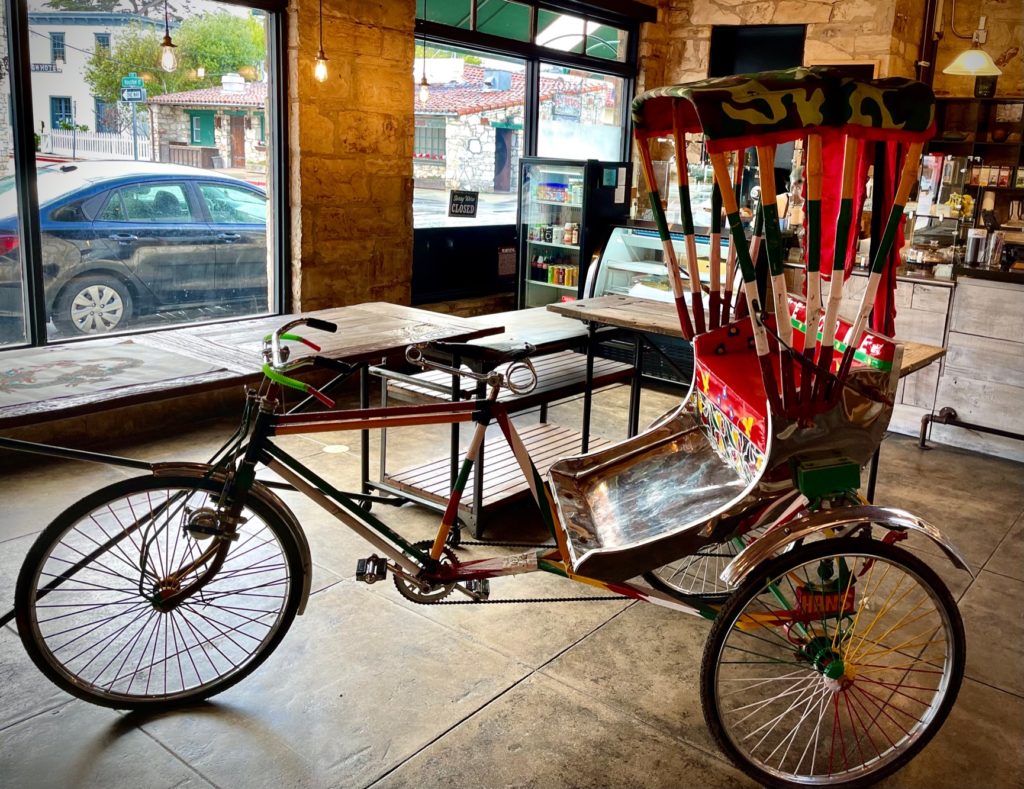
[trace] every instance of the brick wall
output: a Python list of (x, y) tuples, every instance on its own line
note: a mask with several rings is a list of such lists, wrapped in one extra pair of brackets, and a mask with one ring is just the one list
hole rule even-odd
[(313, 80), (312, 69), (318, 46), (318, 0), (291, 0), (289, 7), (289, 131), (292, 220), (292, 309), (309, 310), (376, 300), (408, 304), (411, 296), (413, 99), (411, 79), (413, 61), (415, 0), (324, 0), (324, 44), (329, 63), (329, 79), (322, 84)]

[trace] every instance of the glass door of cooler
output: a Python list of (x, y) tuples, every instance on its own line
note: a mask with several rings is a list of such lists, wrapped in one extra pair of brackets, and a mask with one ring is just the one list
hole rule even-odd
[(585, 163), (553, 160), (537, 161), (523, 160), (519, 211), (520, 251), (519, 268), (520, 284), (519, 303), (522, 308), (539, 307), (555, 302), (576, 299), (582, 274), (581, 251), (584, 231)]

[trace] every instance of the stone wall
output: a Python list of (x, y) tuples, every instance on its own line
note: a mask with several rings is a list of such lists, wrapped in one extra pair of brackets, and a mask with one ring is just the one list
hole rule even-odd
[(1, 5), (0, 10), (0, 31), (5, 31), (0, 37), (0, 175), (6, 175), (9, 170), (13, 171), (13, 167), (10, 163), (10, 158), (13, 153), (13, 138), (10, 123), (11, 114), (10, 107), (10, 93), (8, 43), (6, 33), (6, 5)]
[[(956, 5), (955, 25), (958, 33), (970, 37), (976, 28), (981, 14), (987, 17), (988, 38), (983, 48), (997, 63), (1004, 73), (997, 80), (997, 96), (1024, 96), (1024, 6), (1020, 0), (960, 0)], [(970, 39), (957, 38), (950, 26), (952, 7), (950, 3), (944, 3), (944, 34), (939, 43), (936, 60), (936, 71), (933, 86), (937, 95), (973, 96), (974, 78), (943, 75), (942, 70), (962, 51), (971, 45)]]
[(310, 310), (376, 300), (408, 304), (411, 296), (412, 234), (413, 91), (409, 87), (413, 64), (415, 0), (323, 0), (325, 46), (330, 74), (325, 83), (314, 81), (312, 71), (318, 45), (318, 0), (290, 0), (288, 26), (289, 98), (289, 157), (292, 233), (291, 310)]
[(913, 76), (924, 0), (656, 0), (649, 1), (659, 9), (658, 22), (645, 24), (641, 30), (639, 90), (706, 77), (709, 59), (711, 27), (721, 25), (807, 24), (804, 64), (873, 63), (878, 76)]
[[(160, 157), (160, 142), (169, 142), (189, 144), (191, 139), (190, 118), (186, 107), (152, 104), (151, 108), (152, 147), (155, 157)], [(267, 157), (267, 145), (260, 141), (260, 121), (256, 110), (246, 111), (245, 148), (246, 170), (257, 173), (266, 171)], [(214, 145), (219, 151), (225, 162), (225, 167), (231, 167), (231, 122), (228, 112), (219, 110), (214, 113)], [(194, 107), (198, 110), (210, 109), (207, 107)]]

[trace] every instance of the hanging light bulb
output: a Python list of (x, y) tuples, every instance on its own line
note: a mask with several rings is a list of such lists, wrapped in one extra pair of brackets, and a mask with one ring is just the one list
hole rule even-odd
[(322, 49), (319, 52), (315, 62), (314, 72), (314, 76), (317, 81), (322, 82), (326, 81), (328, 76), (327, 63), (327, 59)]
[(165, 10), (165, 35), (161, 43), (161, 48), (160, 67), (167, 72), (174, 72), (177, 67), (177, 56), (175, 51), (176, 47), (172, 40), (169, 30), (169, 18), (167, 4), (167, 0), (164, 0)]
[(205, 78), (206, 74), (205, 67), (200, 65), (196, 70), (196, 74), (197, 78), (201, 79)]
[(314, 67), (314, 78), (319, 82), (325, 82), (328, 76), (327, 61), (323, 46), (323, 0), (320, 0), (319, 7), (319, 48)]
[(430, 94), (429, 89), (429, 84), (426, 77), (425, 70), (420, 82), (418, 95), (420, 103), (425, 105), (428, 103)]

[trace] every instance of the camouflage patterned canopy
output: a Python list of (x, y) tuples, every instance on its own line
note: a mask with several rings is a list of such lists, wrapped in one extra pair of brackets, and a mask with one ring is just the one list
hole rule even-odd
[(730, 150), (745, 145), (778, 143), (803, 137), (810, 132), (827, 133), (832, 130), (865, 139), (924, 141), (932, 136), (934, 124), (934, 97), (931, 89), (922, 83), (903, 78), (864, 80), (852, 78), (835, 68), (809, 67), (712, 79), (653, 89), (635, 98), (632, 105), (633, 124), (640, 136), (668, 136), (677, 123), (680, 132), (695, 133), (703, 132), (709, 152)]

